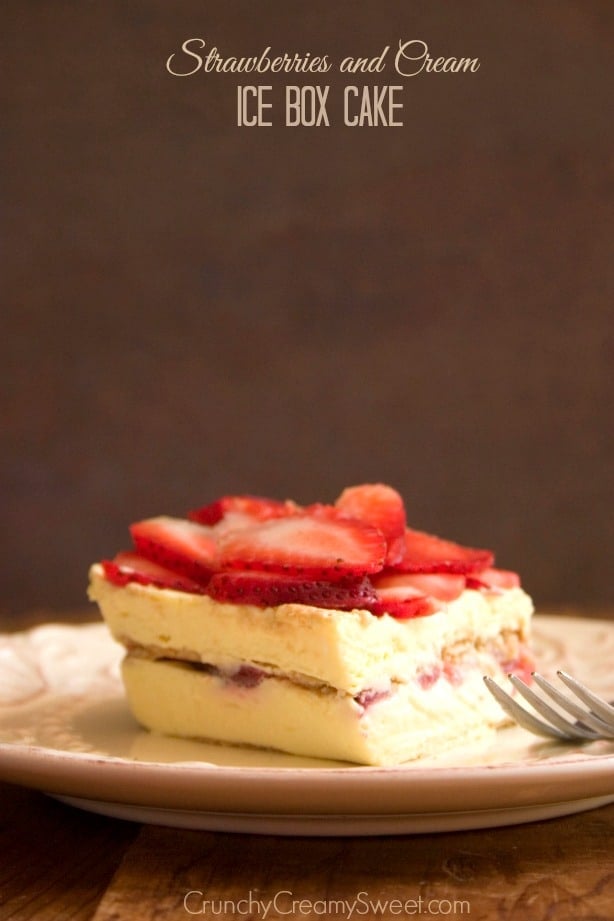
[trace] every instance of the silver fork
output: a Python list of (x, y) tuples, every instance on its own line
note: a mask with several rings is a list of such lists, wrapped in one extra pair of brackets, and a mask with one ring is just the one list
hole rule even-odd
[(523, 707), (507, 693), (490, 677), (484, 676), (485, 685), (505, 711), (522, 727), (538, 735), (567, 741), (572, 740), (583, 740), (614, 739), (614, 706), (597, 696), (582, 684), (560, 669), (557, 673), (559, 678), (589, 709), (584, 708), (537, 673), (531, 674), (535, 683), (541, 689), (564, 710), (576, 718), (576, 722), (570, 722), (539, 696), (519, 678), (513, 675), (508, 676), (516, 689), (546, 721), (539, 719)]

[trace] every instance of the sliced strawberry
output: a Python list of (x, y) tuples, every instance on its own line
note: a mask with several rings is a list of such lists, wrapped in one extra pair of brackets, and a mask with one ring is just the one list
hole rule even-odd
[(368, 578), (354, 579), (347, 579), (335, 582), (312, 580), (269, 572), (230, 570), (216, 573), (212, 577), (207, 589), (208, 594), (218, 601), (263, 606), (275, 606), (287, 603), (305, 604), (322, 608), (343, 610), (364, 609), (378, 601), (375, 592)]
[(388, 540), (387, 547), (386, 566), (392, 568), (397, 568), (404, 558), (406, 551), (405, 533), (399, 536)]
[(206, 525), (214, 525), (221, 521), (228, 515), (236, 515), (235, 521), (243, 520), (247, 524), (292, 514), (298, 510), (298, 506), (291, 502), (284, 502), (268, 498), (249, 495), (227, 495), (209, 504), (188, 512), (188, 519)]
[(147, 559), (135, 553), (126, 551), (118, 553), (113, 560), (103, 560), (101, 564), (108, 580), (118, 586), (124, 586), (129, 583), (133, 582), (144, 585), (152, 585), (158, 588), (168, 588), (180, 591), (202, 594), (205, 590), (202, 585), (186, 577)]
[(491, 567), (466, 577), (466, 587), (472, 589), (486, 589), (505, 590), (520, 587), (520, 578), (518, 574), (514, 572)]
[(221, 568), (250, 569), (283, 573), (309, 579), (335, 581), (346, 576), (360, 576), (378, 571), (383, 567), (386, 551), (385, 539), (378, 529), (353, 520), (311, 514), (297, 514), (286, 517), (271, 519), (251, 527), (222, 534), (219, 539)]
[(407, 529), (405, 533), (405, 554), (402, 560), (393, 567), (396, 571), (406, 573), (439, 573), (474, 574), (492, 565), (494, 558), (491, 551), (466, 547), (423, 532)]
[(426, 597), (410, 599), (397, 599), (396, 601), (386, 597), (380, 600), (378, 613), (387, 613), (391, 616), (397, 619), (408, 619), (416, 617), (429, 616), (441, 609), (436, 605), (432, 599)]
[(137, 551), (143, 556), (152, 561), (188, 577), (205, 586), (218, 563), (217, 545), (211, 528), (183, 519), (166, 516), (136, 522), (129, 527)]
[(390, 565), (397, 563), (404, 554), (404, 544), (398, 541), (403, 536), (406, 526), (406, 514), (403, 500), (400, 494), (391, 487), (380, 483), (375, 484), (367, 484), (346, 488), (335, 502), (335, 507), (345, 516), (359, 520), (378, 528), (385, 536), (388, 546), (386, 563)]
[(416, 584), (416, 577), (403, 574), (392, 574), (388, 573), (378, 575), (373, 578), (373, 583), (377, 596), (377, 603), (370, 609), (372, 613), (380, 615), (387, 613), (396, 618), (403, 619), (432, 614), (441, 607), (440, 601), (428, 595), (420, 584)]
[(400, 589), (384, 589), (378, 592), (378, 602), (369, 609), (374, 614), (380, 616), (387, 614), (396, 619), (408, 619), (421, 616), (428, 616), (439, 610), (434, 600), (422, 595), (411, 596), (406, 594)]
[(413, 589), (419, 594), (431, 597), (439, 601), (448, 602), (454, 600), (462, 594), (466, 586), (466, 576), (447, 573), (421, 574), (398, 574), (387, 572), (373, 577), (373, 584), (377, 591), (388, 588), (400, 588)]

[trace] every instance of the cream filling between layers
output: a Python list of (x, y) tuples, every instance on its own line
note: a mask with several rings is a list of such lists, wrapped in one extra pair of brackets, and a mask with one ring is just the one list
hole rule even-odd
[(131, 583), (121, 588), (108, 582), (99, 563), (91, 567), (89, 597), (97, 603), (113, 636), (128, 648), (143, 647), (159, 658), (181, 658), (214, 666), (224, 671), (236, 670), (238, 663), (253, 666), (271, 674), (281, 674), (300, 679), (303, 684), (328, 685), (352, 696), (367, 688), (379, 688), (391, 682), (403, 682), (422, 669), (428, 669), (441, 660), (445, 651), (467, 643), (484, 647), (500, 643), (502, 634), (516, 644), (519, 651), (528, 642), (530, 621), (533, 610), (531, 599), (520, 587), (499, 593), (468, 590), (435, 614), (403, 621), (386, 615), (378, 617), (363, 609), (345, 612), (292, 603), (266, 608), (217, 602), (209, 597)]
[(506, 718), (484, 686), (479, 670), (469, 672), (459, 687), (442, 680), (425, 689), (417, 682), (394, 686), (389, 694), (363, 706), (352, 697), (327, 687), (307, 688), (282, 678), (269, 677), (252, 687), (237, 685), (223, 677), (183, 663), (149, 659), (128, 655), (123, 664), (123, 678), (130, 707), (136, 719), (148, 729), (170, 735), (275, 749), (296, 754), (376, 765), (394, 764), (442, 752), (453, 746), (488, 738)]
[[(388, 693), (395, 684), (417, 681), (424, 688), (430, 687), (442, 678), (457, 685), (464, 681), (467, 672), (477, 668), (483, 676), (500, 677), (503, 673), (514, 669), (515, 664), (525, 659), (528, 651), (515, 632), (505, 631), (496, 638), (484, 644), (480, 641), (474, 643), (467, 639), (441, 650), (439, 657), (425, 667), (421, 667), (394, 679), (382, 674), (374, 684), (360, 690), (358, 696)], [(247, 687), (255, 686), (267, 678), (282, 679), (305, 688), (357, 695), (296, 671), (283, 672), (279, 669), (265, 664), (235, 660), (222, 664), (203, 661), (190, 650), (169, 650), (162, 647), (139, 645), (125, 639), (124, 644), (130, 657), (155, 661), (180, 662), (187, 666), (214, 674), (227, 681)]]

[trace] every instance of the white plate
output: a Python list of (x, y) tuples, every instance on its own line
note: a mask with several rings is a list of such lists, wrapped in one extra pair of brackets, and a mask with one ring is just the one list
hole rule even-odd
[[(578, 812), (614, 801), (614, 743), (598, 742), (582, 746), (547, 743), (516, 727), (499, 732), (496, 744), (457, 750), (447, 756), (390, 768), (365, 767), (162, 737), (141, 730), (127, 711), (118, 674), (122, 650), (109, 637), (103, 624), (78, 626), (45, 625), (25, 633), (0, 636), (0, 778), (45, 791), (69, 803), (96, 812), (142, 822), (225, 831), (306, 835), (360, 835), (434, 832), (521, 823)], [(614, 626), (612, 622), (541, 615), (533, 620), (539, 669), (548, 676), (562, 666), (609, 699), (614, 698)]]

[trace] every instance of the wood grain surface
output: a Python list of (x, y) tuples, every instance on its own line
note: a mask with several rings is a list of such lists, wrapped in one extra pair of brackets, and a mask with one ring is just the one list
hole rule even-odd
[[(614, 902), (614, 805), (579, 815), (521, 826), (435, 835), (364, 838), (291, 838), (206, 833), (132, 824), (80, 812), (33, 792), (2, 784), (0, 788), (0, 920), (5, 921), (72, 919), (79, 921), (110, 921), (218, 917), (223, 919), (262, 918), (267, 903), (277, 900), (277, 912), (271, 905), (267, 918), (346, 918), (350, 909), (335, 908), (339, 900), (358, 901), (353, 917), (411, 917), (437, 914), (480, 921), (515, 919), (522, 921), (611, 921)], [(409, 911), (400, 914), (394, 900), (407, 904)], [(381, 910), (365, 910), (369, 903), (379, 900)]]
[(138, 833), (138, 826), (100, 819), (64, 806), (41, 794), (15, 786), (2, 783), (0, 787), (0, 919), (22, 919), (35, 918), (41, 921), (54, 921), (61, 918), (80, 919), (91, 918), (127, 847)]
[[(316, 839), (257, 837), (188, 833), (156, 828), (144, 828), (126, 855), (96, 914), (95, 921), (108, 921), (123, 917), (143, 918), (180, 916), (186, 893), (193, 892), (186, 904), (193, 911), (205, 902), (209, 915), (219, 912), (222, 919), (238, 918), (241, 900), (252, 896), (266, 903), (278, 894), (279, 913), (271, 909), (271, 917), (283, 917), (294, 902), (298, 903), (293, 915), (313, 919), (322, 916), (323, 902), (341, 900), (351, 903), (358, 898), (361, 912), (369, 902), (389, 902), (390, 908), (381, 912), (383, 918), (396, 917), (393, 899), (424, 911), (438, 901), (439, 913), (469, 916), (473, 919), (520, 918), (525, 920), (574, 918), (611, 919), (614, 902), (614, 871), (610, 851), (614, 830), (614, 806), (587, 817), (573, 817), (553, 823), (535, 823), (529, 827), (420, 837)], [(457, 902), (456, 911), (447, 910)]]

